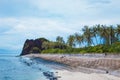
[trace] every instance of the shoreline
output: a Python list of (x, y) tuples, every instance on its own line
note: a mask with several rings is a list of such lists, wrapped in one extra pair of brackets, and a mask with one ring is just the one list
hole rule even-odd
[[(120, 58), (102, 57), (91, 57), (87, 58), (89, 57), (84, 57), (82, 58), (78, 56), (69, 56), (63, 55), (51, 54), (53, 55), (47, 54), (32, 54), (28, 55), (24, 55), (27, 57), (32, 58), (36, 58), (46, 60), (46, 61), (55, 62), (55, 63), (67, 65), (66, 67), (65, 65), (66, 68), (59, 70), (61, 69), (56, 69), (57, 72), (58, 70), (58, 75), (63, 77), (62, 78), (57, 80), (68, 80), (64, 78), (69, 78), (69, 80), (70, 80), (70, 75), (67, 74), (69, 74), (73, 75), (78, 74), (80, 75), (76, 75), (73, 79), (74, 80), (75, 77), (80, 77), (78, 76), (85, 74), (83, 75), (87, 75), (90, 76), (88, 75), (97, 76), (101, 76), (101, 75), (105, 77), (108, 76), (113, 76), (109, 79), (112, 80), (110, 79), (115, 80), (120, 80), (120, 66), (119, 68), (120, 64)], [(92, 64), (96, 64), (95, 61), (99, 61), (97, 62), (101, 61), (100, 65), (97, 64), (98, 66)], [(78, 79), (80, 78), (76, 79), (77, 80), (81, 80), (84, 78)], [(110, 80), (108, 79), (99, 79), (102, 80)], [(115, 78), (119, 78), (117, 79), (112, 79), (112, 77)], [(82, 64), (84, 65), (80, 65), (80, 63)], [(90, 79), (86, 79), (86, 80), (90, 80)], [(95, 80), (93, 79), (91, 79), (91, 80)], [(104, 61), (103, 63), (101, 62)], [(110, 63), (111, 62), (113, 63)], [(101, 67), (98, 67), (99, 66)]]

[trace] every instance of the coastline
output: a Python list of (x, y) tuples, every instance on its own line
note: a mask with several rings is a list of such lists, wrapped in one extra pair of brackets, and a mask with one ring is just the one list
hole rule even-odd
[[(112, 56), (112, 58), (107, 56), (108, 57), (99, 56), (101, 57), (83, 57), (83, 58), (79, 56), (71, 56), (65, 55), (61, 54), (63, 55), (51, 54), (53, 55), (49, 54), (31, 54), (29, 55), (25, 55), (26, 57), (35, 58), (39, 58), (44, 60), (53, 62), (66, 65), (65, 67), (68, 67), (63, 69), (59, 70), (61, 69), (56, 69), (56, 72), (57, 70), (59, 76), (60, 76), (62, 77), (57, 80), (70, 80), (72, 78), (72, 80), (84, 80), (82, 79), (89, 80), (96, 80), (95, 78), (101, 78), (97, 80), (119, 80), (120, 80), (120, 59), (119, 57), (117, 58)], [(74, 75), (73, 79), (71, 76), (71, 75)], [(88, 79), (86, 78), (84, 77), (88, 77)]]

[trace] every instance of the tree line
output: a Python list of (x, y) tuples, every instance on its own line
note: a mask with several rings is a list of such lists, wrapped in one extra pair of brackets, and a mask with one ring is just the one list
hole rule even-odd
[(111, 45), (116, 42), (120, 41), (120, 25), (112, 26), (114, 25), (108, 25), (110, 26), (104, 25), (99, 25), (101, 24), (93, 26), (92, 27), (88, 26), (84, 26), (79, 33), (74, 33), (73, 35), (69, 35), (66, 43), (65, 42), (63, 38), (64, 37), (57, 36), (56, 41), (56, 42), (67, 44), (68, 46), (75, 47), (79, 45), (79, 47), (86, 47), (100, 45)]

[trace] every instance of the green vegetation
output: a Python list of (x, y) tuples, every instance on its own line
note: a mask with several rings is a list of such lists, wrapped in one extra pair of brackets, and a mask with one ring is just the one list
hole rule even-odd
[[(47, 44), (47, 48), (41, 52), (44, 53), (119, 53), (120, 51), (120, 25), (115, 26), (111, 25), (110, 26), (102, 25), (96, 25), (92, 26), (85, 26), (83, 27), (81, 32), (80, 33), (76, 33), (72, 35), (68, 36), (68, 39), (66, 43), (65, 42), (63, 39), (63, 37), (58, 36), (56, 39), (56, 43), (55, 41), (53, 45), (53, 43), (48, 43), (50, 44), (52, 44), (48, 46)], [(52, 47), (54, 44), (54, 47), (57, 43), (57, 46), (62, 46), (59, 44), (61, 44), (65, 46), (66, 45), (67, 47), (60, 48), (56, 48)], [(80, 34), (81, 33), (83, 34)]]
[(44, 50), (49, 49), (56, 49), (57, 48), (62, 49), (66, 49), (67, 47), (68, 46), (62, 43), (56, 42), (51, 42), (53, 41), (49, 42), (44, 42), (42, 43), (42, 47)]
[(42, 51), (37, 47), (33, 47), (30, 51), (30, 53), (40, 53)]
[(53, 49), (47, 49), (42, 51), (41, 53), (54, 53), (52, 54), (57, 53), (61, 54), (66, 53), (75, 53), (73, 54), (80, 53), (82, 54), (87, 53), (112, 53), (116, 54), (120, 53), (120, 42), (116, 42), (118, 43), (114, 43), (110, 46), (106, 45), (102, 45), (92, 46), (81, 48), (74, 48), (60, 49), (59, 48)]

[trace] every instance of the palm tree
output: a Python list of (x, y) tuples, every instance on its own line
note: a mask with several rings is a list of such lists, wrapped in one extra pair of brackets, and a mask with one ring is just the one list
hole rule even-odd
[[(95, 31), (94, 35), (96, 38), (97, 45), (98, 44), (102, 44), (102, 40), (100, 39), (101, 37), (101, 33), (102, 29), (100, 24), (99, 24), (94, 27), (97, 29), (94, 29), (94, 33)], [(95, 33), (96, 33), (96, 34), (95, 35)], [(97, 38), (98, 38), (98, 39), (97, 40)]]
[(96, 26), (94, 26), (90, 29), (92, 29), (93, 38), (94, 36), (96, 40), (96, 44), (98, 45), (98, 40), (97, 39), (98, 35), (98, 31), (99, 29), (97, 24)]
[(75, 35), (75, 39), (76, 43), (80, 44), (79, 45), (79, 47), (80, 47), (84, 40), (83, 36), (77, 33), (73, 34)]
[(92, 39), (93, 35), (91, 31), (91, 28), (87, 27), (89, 26), (84, 26), (84, 28), (82, 29), (85, 42), (87, 43), (87, 46), (89, 46), (93, 43)]
[(101, 42), (103, 42), (103, 44), (109, 44), (109, 34), (107, 30), (107, 26), (105, 25), (100, 25), (99, 31), (99, 35), (101, 38)]
[(115, 34), (115, 28), (114, 30), (113, 26), (111, 26), (101, 25), (101, 26), (98, 31), (99, 31), (99, 35), (101, 38), (102, 39), (103, 39), (104, 44), (109, 45), (110, 45), (118, 39), (115, 37), (116, 32)]
[(74, 47), (75, 47), (75, 36), (74, 35), (70, 35), (68, 38), (67, 42), (69, 46)]
[(57, 36), (56, 41), (56, 42), (61, 43), (63, 43), (64, 45), (65, 41), (64, 42), (63, 37)]
[(117, 24), (116, 33), (118, 35), (116, 35), (119, 40), (120, 40), (120, 23), (118, 26)]
[(116, 41), (118, 40), (116, 36), (116, 33), (115, 28), (113, 28), (112, 24), (109, 28), (110, 34), (109, 33), (110, 37), (109, 36), (110, 40), (110, 45)]

